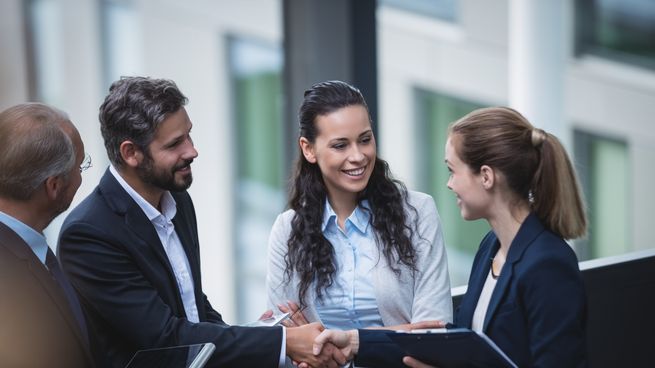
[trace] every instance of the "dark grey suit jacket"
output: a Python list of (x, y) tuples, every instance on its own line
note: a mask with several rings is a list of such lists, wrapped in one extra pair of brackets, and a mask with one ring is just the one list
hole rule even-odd
[(75, 368), (92, 367), (92, 359), (87, 347), (86, 339), (81, 332), (63, 291), (31, 249), (14, 231), (0, 221), (0, 367), (48, 368)]
[(154, 227), (138, 205), (107, 170), (95, 190), (69, 214), (61, 230), (59, 242), (59, 253), (64, 268), (77, 289), (92, 331), (96, 338), (95, 353), (98, 362), (104, 361), (108, 367), (123, 368), (135, 352), (140, 349), (210, 342), (216, 344), (216, 350), (207, 367), (242, 367), (246, 366), (277, 367), (281, 346), (282, 331), (280, 327), (256, 329), (226, 325), (218, 312), (213, 309), (202, 290), (197, 226), (193, 204), (187, 192), (172, 193), (177, 205), (177, 212), (173, 222), (189, 262), (194, 284), (195, 296), (200, 323), (192, 323), (187, 320), (177, 283), (168, 259)]

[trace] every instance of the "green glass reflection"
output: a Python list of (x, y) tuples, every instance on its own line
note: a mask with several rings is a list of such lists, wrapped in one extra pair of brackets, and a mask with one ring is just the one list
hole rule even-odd
[(592, 257), (597, 258), (625, 253), (630, 250), (628, 224), (629, 213), (628, 208), (628, 176), (629, 178), (627, 148), (625, 143), (599, 138), (591, 140), (590, 149), (590, 188), (589, 205), (591, 210), (589, 215), (590, 225), (590, 232), (589, 237)]
[(246, 178), (276, 188), (281, 188), (284, 181), (282, 159), (283, 154), (282, 143), (286, 140), (281, 136), (284, 131), (282, 126), (281, 111), (279, 100), (281, 88), (281, 78), (280, 73), (270, 72), (262, 72), (257, 74), (236, 76), (235, 83), (237, 122), (237, 128), (239, 140), (238, 148), (239, 166), (239, 178)]

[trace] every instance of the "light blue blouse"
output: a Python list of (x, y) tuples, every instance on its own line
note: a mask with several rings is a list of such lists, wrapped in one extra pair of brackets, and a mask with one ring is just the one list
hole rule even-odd
[(375, 295), (374, 276), (374, 269), (379, 252), (377, 248), (374, 231), (370, 225), (370, 214), (365, 208), (369, 207), (366, 201), (356, 208), (350, 216), (346, 219), (343, 230), (337, 225), (337, 216), (326, 199), (322, 227), (324, 236), (332, 244), (335, 254), (337, 271), (333, 285), (327, 290), (322, 301), (317, 301), (316, 308), (321, 320), (327, 328), (344, 330), (377, 326), (383, 326), (383, 322), (378, 309), (378, 305)]

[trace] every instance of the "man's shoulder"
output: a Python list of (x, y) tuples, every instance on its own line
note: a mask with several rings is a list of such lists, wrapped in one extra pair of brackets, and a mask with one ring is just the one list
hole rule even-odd
[(99, 187), (97, 187), (76, 206), (71, 210), (64, 223), (75, 220), (84, 219), (93, 219), (103, 212), (107, 211), (109, 209), (104, 197)]

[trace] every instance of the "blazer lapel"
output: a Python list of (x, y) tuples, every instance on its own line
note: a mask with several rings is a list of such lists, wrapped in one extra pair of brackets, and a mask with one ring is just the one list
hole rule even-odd
[[(471, 274), (471, 278), (467, 287), (467, 291), (465, 297), (475, 301), (478, 300), (484, 285), (491, 264), (490, 260), (499, 247), (497, 240), (492, 231), (482, 242), (481, 247), (483, 247), (487, 244), (489, 244), (480, 256), (481, 257), (476, 266), (476, 270)], [(462, 307), (466, 309), (460, 309), (458, 314), (457, 325), (470, 327), (477, 302), (473, 303), (461, 303)]]
[(107, 200), (108, 205), (118, 214), (124, 217), (126, 225), (133, 235), (140, 239), (144, 243), (140, 245), (150, 248), (156, 255), (158, 260), (166, 268), (170, 283), (176, 288), (178, 297), (179, 305), (183, 305), (181, 300), (180, 293), (171, 264), (154, 227), (143, 211), (138, 205), (121, 186), (108, 169), (107, 169), (99, 184), (100, 189)]
[(40, 284), (44, 291), (48, 294), (66, 322), (74, 333), (83, 349), (88, 360), (92, 361), (89, 349), (89, 343), (80, 330), (80, 326), (76, 321), (68, 301), (60, 285), (54, 280), (45, 266), (36, 256), (32, 251), (29, 246), (19, 235), (2, 223), (0, 223), (0, 240), (4, 239), (1, 243), (14, 254), (25, 266)]
[(543, 227), (535, 215), (531, 213), (522, 224), (510, 247), (508, 255), (500, 276), (494, 289), (492, 295), (487, 311), (482, 331), (486, 331), (489, 324), (493, 318), (506, 293), (509, 284), (513, 277), (514, 266), (522, 257), (525, 251), (535, 238), (543, 231)]

